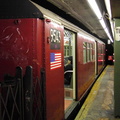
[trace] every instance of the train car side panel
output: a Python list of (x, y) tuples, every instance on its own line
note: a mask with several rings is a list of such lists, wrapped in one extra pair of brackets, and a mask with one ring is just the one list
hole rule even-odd
[(33, 35), (34, 35), (35, 41), (33, 38), (34, 43), (33, 41), (34, 48), (33, 49), (34, 55), (33, 53), (34, 59), (33, 60), (34, 66), (36, 66), (35, 72), (36, 70), (36, 75), (34, 76), (40, 76), (40, 69), (43, 68), (44, 68), (44, 46), (43, 48), (44, 44), (44, 40), (43, 42), (44, 36), (43, 37), (44, 33), (43, 30), (44, 32), (44, 25), (42, 24), (44, 24), (43, 20), (37, 19), (35, 23), (34, 24), (35, 29), (36, 28)]
[[(82, 37), (83, 36), (78, 35), (77, 48), (77, 61), (78, 59), (77, 64), (77, 99), (80, 99), (85, 92), (89, 87), (94, 80), (95, 74), (95, 64), (94, 55), (94, 41), (91, 41), (87, 39)], [(91, 55), (90, 56), (92, 57), (86, 57), (89, 56), (90, 53)], [(89, 48), (91, 46), (93, 46), (93, 47)], [(91, 53), (90, 52), (91, 50)]]
[(64, 118), (64, 68), (63, 59), (64, 61), (63, 52), (63, 26), (57, 24), (51, 21), (52, 20), (45, 19), (45, 62), (46, 80), (46, 119), (49, 120), (63, 120)]

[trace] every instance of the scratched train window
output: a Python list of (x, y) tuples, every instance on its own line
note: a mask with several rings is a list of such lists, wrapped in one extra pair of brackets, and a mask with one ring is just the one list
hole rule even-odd
[(72, 56), (73, 42), (73, 33), (72, 32), (68, 30), (64, 30), (64, 55), (65, 57)]
[(60, 49), (61, 36), (61, 32), (60, 31), (55, 29), (51, 29), (50, 32), (50, 49)]

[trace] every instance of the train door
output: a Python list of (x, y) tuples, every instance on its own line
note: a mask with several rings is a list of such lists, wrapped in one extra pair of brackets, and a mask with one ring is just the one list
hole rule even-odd
[(105, 54), (106, 56), (105, 51), (105, 46), (102, 42), (101, 45), (101, 53), (102, 65), (101, 65), (103, 69), (105, 65)]
[(75, 56), (76, 58), (75, 53), (75, 33), (72, 32), (66, 29), (64, 31), (64, 96), (65, 106), (65, 110), (67, 110), (67, 109), (72, 103), (76, 98), (76, 67)]
[(63, 87), (64, 81), (64, 68), (63, 59), (64, 61), (63, 54), (63, 30), (64, 32), (63, 26), (58, 23), (57, 22), (50, 19), (45, 19), (45, 39), (45, 43), (44, 41), (45, 46), (44, 51), (43, 53), (45, 57), (44, 56), (43, 60), (45, 67), (45, 98), (46, 106), (45, 110), (46, 116), (45, 116), (47, 120), (63, 120), (64, 118), (64, 85)]
[(99, 74), (98, 73), (98, 42), (96, 40), (95, 45), (95, 75)]

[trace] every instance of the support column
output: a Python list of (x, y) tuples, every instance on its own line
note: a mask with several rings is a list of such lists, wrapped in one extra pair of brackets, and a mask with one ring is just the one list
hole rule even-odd
[[(117, 36), (116, 38), (116, 33), (115, 31), (115, 36), (114, 47), (114, 51), (115, 55), (114, 53), (115, 57), (114, 55), (115, 60), (114, 69), (114, 113), (115, 117), (120, 117), (120, 40), (118, 40)], [(118, 27), (120, 27), (120, 19), (115, 19), (115, 28)]]

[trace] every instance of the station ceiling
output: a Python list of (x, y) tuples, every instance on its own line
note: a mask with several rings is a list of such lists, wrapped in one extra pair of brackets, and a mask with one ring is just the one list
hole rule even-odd
[(112, 16), (114, 18), (120, 18), (120, 0), (110, 0), (111, 4)]
[[(88, 0), (44, 0), (44, 3), (43, 0), (32, 0), (41, 5), (42, 5), (48, 9), (49, 9), (55, 12), (58, 8), (59, 10), (59, 15), (60, 13), (62, 14), (64, 13), (63, 17), (64, 16), (68, 16), (72, 17), (67, 19), (69, 19), (74, 18), (72, 19), (81, 23), (80, 26), (86, 29), (91, 33), (99, 38), (101, 38), (105, 43), (109, 39), (101, 25), (98, 20), (98, 19), (93, 11), (89, 5), (90, 4), (86, 1)], [(119, 18), (120, 16), (120, 10), (119, 6), (120, 4), (120, 0), (110, 0), (111, 4), (112, 18), (110, 19), (108, 18), (110, 17), (105, 15), (108, 13), (106, 8), (105, 1), (103, 0), (96, 0), (98, 4), (102, 14), (105, 22), (106, 22), (106, 24), (109, 29), (110, 34), (112, 34), (111, 28), (110, 25), (110, 20), (113, 20), (113, 18)], [(54, 5), (55, 7), (52, 6), (52, 7), (49, 5)]]

